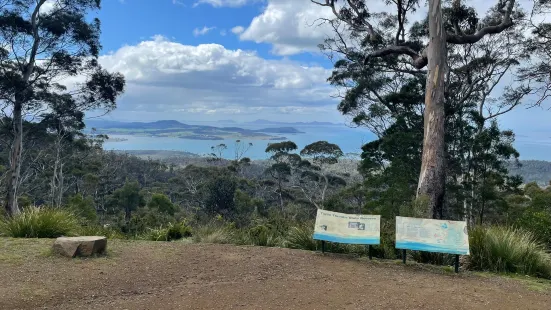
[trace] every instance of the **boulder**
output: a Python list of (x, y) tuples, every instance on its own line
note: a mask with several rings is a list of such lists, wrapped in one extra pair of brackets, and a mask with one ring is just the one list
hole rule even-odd
[(53, 248), (54, 252), (68, 257), (74, 257), (78, 256), (85, 257), (90, 256), (94, 254), (102, 254), (105, 252), (107, 244), (107, 238), (102, 236), (83, 236), (79, 237), (58, 237), (54, 243)]

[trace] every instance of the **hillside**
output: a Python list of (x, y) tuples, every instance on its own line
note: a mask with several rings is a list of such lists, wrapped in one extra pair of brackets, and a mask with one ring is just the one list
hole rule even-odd
[(533, 182), (537, 182), (541, 186), (548, 185), (551, 180), (551, 162), (547, 161), (533, 160), (521, 160), (519, 166), (514, 163), (510, 163), (508, 168), (511, 175), (518, 175), (522, 176), (525, 183)]
[(292, 127), (280, 127), (256, 129), (246, 129), (238, 127), (220, 127), (201, 125), (192, 125), (183, 123), (173, 120), (161, 120), (153, 122), (124, 122), (101, 120), (89, 120), (86, 123), (88, 129), (95, 128), (97, 133), (112, 135), (131, 135), (144, 136), (167, 137), (175, 137), (184, 139), (199, 140), (249, 139), (254, 140), (283, 140), (287, 137), (279, 136), (275, 136), (270, 134), (292, 134), (303, 133), (299, 130)]
[[(551, 180), (551, 162), (534, 160), (524, 160), (519, 162), (520, 166), (513, 162), (510, 163), (508, 167), (510, 175), (519, 175), (523, 177), (524, 183), (536, 182), (541, 186), (548, 185)], [(206, 164), (206, 159), (200, 155), (179, 151), (143, 150), (133, 151), (121, 151), (143, 158), (151, 158), (160, 160), (179, 165), (198, 164)], [(332, 168), (337, 170), (344, 165), (347, 171), (354, 170), (356, 165), (356, 163), (352, 160), (348, 159), (343, 162), (338, 164)], [(256, 160), (252, 163), (263, 167), (266, 165), (265, 160)]]
[(187, 244), (181, 242), (148, 242), (108, 240), (108, 257), (89, 259), (69, 259), (57, 257), (45, 257), (53, 241), (49, 239), (0, 239), (0, 249), (10, 249), (10, 251), (0, 251), (0, 278), (10, 280), (0, 282), (0, 309), (221, 309), (365, 309), (366, 305), (371, 309), (525, 309), (549, 309), (551, 298), (548, 281), (541, 283), (525, 280), (518, 280), (491, 275), (481, 276), (463, 272), (458, 276), (447, 274), (440, 268), (436, 267), (397, 264), (393, 262), (359, 260), (351, 257), (277, 248), (253, 247), (222, 245)]

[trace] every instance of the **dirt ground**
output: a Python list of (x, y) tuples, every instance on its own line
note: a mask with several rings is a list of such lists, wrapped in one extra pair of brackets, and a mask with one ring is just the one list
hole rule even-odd
[(273, 248), (189, 244), (181, 243), (108, 241), (109, 253), (107, 257), (88, 259), (69, 259), (53, 256), (47, 252), (54, 240), (21, 240), (0, 238), (0, 309), (398, 309), (551, 309), (551, 286), (548, 281), (540, 283), (497, 276), (484, 276), (466, 273), (455, 275), (442, 269), (403, 265), (390, 261), (368, 261), (348, 257), (285, 249)]

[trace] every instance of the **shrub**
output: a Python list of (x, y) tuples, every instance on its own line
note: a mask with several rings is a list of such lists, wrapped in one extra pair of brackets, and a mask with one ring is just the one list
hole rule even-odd
[(73, 213), (78, 216), (83, 224), (96, 223), (97, 221), (97, 215), (96, 210), (93, 199), (91, 196), (83, 197), (80, 193), (71, 197), (69, 197), (67, 205), (68, 209)]
[(30, 207), (25, 209), (20, 213), (12, 217), (0, 221), (0, 230), (4, 235), (16, 238), (54, 238), (62, 236), (73, 236), (78, 234), (79, 227), (77, 217), (72, 213), (65, 210), (49, 208)]
[(264, 246), (273, 247), (281, 245), (281, 239), (278, 235), (276, 231), (272, 230), (264, 225), (257, 225), (247, 230), (245, 237), (245, 242), (243, 243), (259, 246)]
[(536, 239), (532, 233), (524, 230), (505, 227), (477, 227), (469, 231), (470, 253), (467, 263), (467, 269), (497, 272), (506, 272), (523, 274), (547, 278), (551, 278), (551, 256), (546, 250), (545, 245)]
[(418, 263), (426, 264), (443, 265), (448, 266), (453, 265), (455, 261), (454, 259), (455, 255), (443, 253), (439, 253), (420, 251), (411, 251), (410, 254), (411, 258)]
[(161, 227), (154, 229), (149, 229), (149, 232), (145, 234), (145, 239), (153, 241), (169, 241), (178, 240), (184, 238), (191, 237), (192, 233), (191, 228), (183, 222), (174, 224), (169, 223), (167, 227)]
[(193, 237), (193, 241), (199, 243), (216, 243), (225, 244), (238, 243), (239, 237), (233, 228), (219, 223), (211, 223), (198, 227), (194, 232)]
[(313, 251), (317, 250), (317, 242), (313, 239), (314, 225), (311, 223), (307, 223), (301, 225), (290, 228), (285, 241), (285, 246), (289, 248), (296, 249), (310, 250)]
[(522, 229), (524, 229), (532, 232), (535, 236), (539, 240), (546, 243), (547, 245), (551, 245), (551, 213), (544, 211), (535, 211), (528, 208), (517, 221), (516, 226)]

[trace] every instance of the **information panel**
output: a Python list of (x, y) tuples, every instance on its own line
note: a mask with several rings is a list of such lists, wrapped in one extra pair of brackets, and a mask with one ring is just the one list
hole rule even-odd
[(361, 244), (372, 245), (380, 243), (380, 215), (365, 215), (347, 214), (328, 211), (318, 209), (317, 214), (313, 238), (317, 240), (321, 240), (333, 242), (352, 244)]
[(434, 252), (454, 254), (469, 255), (469, 244), (467, 226), (465, 221), (452, 221), (402, 217), (396, 217), (396, 249), (404, 249)]

